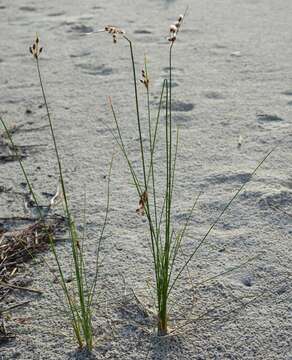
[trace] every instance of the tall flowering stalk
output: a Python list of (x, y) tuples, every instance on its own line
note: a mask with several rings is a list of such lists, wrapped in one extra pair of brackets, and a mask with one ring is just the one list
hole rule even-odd
[[(63, 174), (63, 170), (56, 139), (53, 125), (41, 74), (39, 59), (43, 49), (40, 45), (40, 40), (37, 34), (35, 39), (29, 50), (35, 61), (40, 85), (49, 125), (59, 171), (61, 190), (57, 192), (61, 194), (64, 202), (64, 209), (68, 225), (74, 268), (74, 289), (69, 289), (65, 279), (64, 275), (52, 236), (48, 233), (51, 249), (55, 259), (58, 269), (59, 276), (58, 278), (66, 299), (68, 307), (67, 309), (75, 337), (80, 348), (86, 347), (91, 352), (93, 345), (92, 310), (93, 297), (96, 289), (97, 275), (99, 268), (99, 255), (100, 247), (108, 217), (109, 201), (109, 187), (112, 162), (110, 164), (110, 169), (108, 179), (107, 205), (105, 218), (98, 241), (94, 279), (91, 284), (88, 283), (83, 254), (83, 247), (79, 238), (74, 220), (71, 214)], [(0, 118), (9, 139), (16, 154), (31, 194), (39, 212), (40, 219), (44, 220), (38, 201), (24, 166), (18, 154), (17, 149), (6, 125), (2, 118)]]
[[(184, 237), (201, 193), (196, 196), (186, 221), (180, 229), (175, 229), (172, 218), (172, 204), (178, 144), (178, 129), (176, 133), (176, 140), (174, 141), (172, 118), (173, 49), (186, 14), (179, 16), (176, 22), (170, 26), (168, 39), (169, 43), (169, 76), (163, 82), (156, 119), (153, 119), (150, 107), (150, 92), (151, 82), (148, 74), (146, 61), (141, 73), (140, 81), (146, 90), (149, 146), (145, 145), (142, 134), (142, 128), (138, 95), (136, 69), (132, 42), (123, 30), (110, 26), (105, 27), (104, 31), (115, 35), (114, 42), (116, 44), (118, 35), (127, 41), (129, 45), (132, 67), (137, 127), (140, 149), (142, 174), (142, 179), (139, 178), (129, 157), (123, 138), (112, 100), (109, 101), (117, 132), (112, 134), (123, 154), (127, 163), (139, 197), (139, 206), (136, 211), (138, 215), (147, 216), (154, 271), (157, 319), (157, 331), (159, 335), (163, 336), (171, 332), (169, 326), (170, 319), (169, 308), (169, 300), (175, 287), (184, 272), (213, 229), (243, 189), (247, 183), (275, 149), (274, 148), (262, 159), (251, 173), (251, 177), (241, 185), (198, 243), (185, 260), (181, 264), (176, 261), (180, 253)], [(165, 129), (164, 141), (165, 151), (165, 184), (164, 193), (161, 199), (157, 197), (157, 180), (155, 172), (155, 153), (159, 123), (163, 107), (165, 107), (164, 119)], [(255, 258), (254, 257), (233, 268), (237, 269)], [(210, 278), (212, 279), (231, 271), (230, 269)], [(149, 156), (145, 157), (146, 151), (149, 151)], [(154, 132), (152, 124), (154, 120)]]
[[(92, 335), (91, 312), (86, 303), (85, 294), (85, 288), (86, 284), (85, 275), (83, 271), (83, 255), (80, 250), (79, 241), (76, 226), (71, 214), (68, 201), (63, 174), (62, 165), (57, 144), (54, 130), (45, 92), (40, 68), (39, 57), (43, 49), (40, 45), (39, 38), (37, 35), (36, 38), (32, 45), (29, 49), (35, 60), (37, 69), (38, 76), (48, 120), (52, 139), (59, 171), (60, 182), (64, 200), (64, 207), (67, 219), (71, 242), (71, 246), (74, 266), (74, 270), (76, 277), (76, 282), (78, 293), (79, 307), (76, 306), (75, 301), (70, 294), (67, 287), (63, 282), (63, 289), (65, 289), (65, 293), (70, 309), (73, 320), (73, 327), (76, 338), (80, 347), (83, 347), (83, 335), (85, 339), (88, 349), (92, 349)], [(62, 281), (63, 278), (62, 269), (60, 273)]]
[[(178, 250), (180, 239), (174, 232), (171, 215), (173, 187), (174, 185), (176, 157), (178, 144), (178, 133), (175, 144), (173, 144), (172, 115), (172, 96), (171, 92), (172, 78), (172, 49), (184, 16), (181, 15), (175, 25), (170, 26), (169, 75), (169, 79), (165, 79), (163, 82), (156, 119), (153, 128), (153, 122), (150, 104), (150, 89), (151, 83), (148, 72), (146, 58), (144, 68), (142, 69), (140, 82), (143, 84), (146, 91), (149, 147), (147, 147), (143, 140), (139, 101), (138, 95), (136, 70), (133, 47), (132, 41), (126, 36), (125, 31), (113, 26), (105, 26), (104, 31), (114, 36), (114, 43), (117, 43), (117, 36), (119, 35), (128, 42), (131, 59), (133, 78), (135, 106), (136, 110), (137, 129), (139, 138), (142, 174), (142, 180), (139, 180), (134, 168), (129, 158), (121, 133), (120, 128), (112, 102), (110, 104), (117, 130), (117, 135), (114, 136), (122, 151), (125, 157), (135, 184), (139, 198), (139, 206), (136, 213), (147, 216), (150, 238), (150, 242), (154, 268), (156, 295), (157, 319), (157, 326), (159, 335), (166, 335), (168, 332), (168, 310), (169, 288), (173, 269)], [(165, 146), (166, 168), (165, 189), (163, 199), (158, 199), (156, 190), (157, 182), (155, 172), (154, 159), (159, 121), (162, 114), (163, 103), (165, 106)], [(148, 148), (149, 156), (145, 156)], [(145, 160), (149, 158), (149, 163)]]

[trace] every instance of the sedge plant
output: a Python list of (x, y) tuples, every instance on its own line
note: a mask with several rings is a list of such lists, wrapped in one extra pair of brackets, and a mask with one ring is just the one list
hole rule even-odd
[[(187, 257), (181, 262), (177, 261), (182, 253), (182, 243), (200, 195), (200, 193), (196, 196), (186, 221), (179, 230), (175, 229), (172, 215), (173, 209), (173, 193), (175, 178), (175, 171), (179, 138), (178, 129), (173, 129), (172, 109), (173, 63), (173, 53), (178, 34), (181, 28), (186, 13), (179, 16), (176, 22), (170, 26), (168, 39), (169, 45), (168, 57), (169, 69), (168, 77), (163, 82), (157, 111), (154, 118), (150, 103), (150, 90), (151, 82), (149, 78), (146, 60), (140, 81), (144, 87), (146, 95), (147, 112), (146, 117), (147, 123), (143, 125), (139, 103), (137, 74), (133, 47), (133, 43), (123, 30), (113, 26), (106, 26), (102, 31), (112, 34), (113, 42), (117, 43), (119, 37), (127, 42), (129, 47), (133, 79), (135, 110), (140, 153), (140, 171), (142, 178), (138, 176), (138, 172), (130, 158), (111, 97), (109, 103), (115, 125), (115, 130), (111, 132), (126, 161), (139, 198), (139, 205), (137, 213), (147, 218), (149, 231), (150, 245), (153, 262), (155, 289), (157, 328), (158, 335), (164, 336), (173, 331), (169, 328), (170, 316), (170, 298), (180, 279), (199, 249), (204, 243), (212, 230), (258, 169), (276, 148), (269, 151), (252, 172), (250, 177), (237, 191), (219, 214), (206, 233)], [(164, 133), (163, 140), (164, 144), (165, 168), (164, 190), (162, 195), (158, 195), (157, 167), (154, 160), (161, 117), (164, 122)], [(242, 266), (255, 258), (255, 256), (242, 264)], [(221, 272), (218, 276), (231, 271)], [(142, 133), (146, 127), (148, 133)]]
[[(110, 196), (110, 178), (113, 158), (111, 162), (108, 176), (106, 213), (97, 243), (95, 265), (95, 270), (92, 282), (89, 285), (85, 264), (83, 247), (84, 239), (79, 236), (74, 219), (71, 213), (69, 203), (68, 196), (66, 191), (62, 165), (52, 120), (48, 105), (42, 77), (39, 59), (43, 49), (40, 45), (40, 40), (37, 34), (32, 46), (29, 49), (35, 62), (38, 78), (45, 107), (55, 154), (58, 169), (64, 210), (67, 223), (71, 247), (71, 252), (73, 263), (73, 287), (68, 285), (65, 279), (64, 273), (52, 234), (47, 230), (50, 247), (58, 269), (58, 279), (65, 297), (67, 306), (65, 308), (70, 320), (75, 338), (80, 349), (86, 347), (90, 352), (93, 347), (93, 337), (92, 316), (93, 302), (97, 284), (99, 265), (99, 257), (101, 244), (108, 219), (108, 215)], [(4, 128), (13, 150), (19, 163), (30, 193), (38, 211), (39, 221), (42, 221), (45, 227), (45, 218), (42, 212), (37, 197), (13, 139), (2, 117), (0, 117), (0, 120)]]

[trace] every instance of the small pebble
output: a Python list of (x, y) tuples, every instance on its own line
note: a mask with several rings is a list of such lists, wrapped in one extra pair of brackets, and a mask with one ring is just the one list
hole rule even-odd
[(246, 276), (242, 278), (242, 282), (245, 286), (250, 287), (253, 285), (253, 279), (252, 277), (247, 275), (248, 276)]
[(66, 278), (65, 276), (65, 282), (67, 283), (71, 283), (73, 279), (72, 278), (71, 276), (67, 276)]

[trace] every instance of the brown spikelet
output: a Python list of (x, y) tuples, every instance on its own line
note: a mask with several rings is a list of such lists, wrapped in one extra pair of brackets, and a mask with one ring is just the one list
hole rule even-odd
[(117, 35), (121, 35), (125, 34), (125, 32), (124, 30), (111, 25), (107, 25), (104, 27), (104, 31), (107, 32), (112, 35), (113, 39), (113, 43), (117, 43)]
[(170, 36), (168, 37), (168, 41), (172, 43), (174, 43), (176, 39), (180, 28), (183, 21), (184, 15), (179, 15), (178, 19), (174, 24), (170, 25), (170, 29), (169, 30)]
[(177, 28), (176, 24), (172, 24), (170, 27), (170, 33), (176, 33), (177, 32)]
[(145, 213), (145, 206), (148, 200), (148, 193), (145, 191), (141, 194), (139, 202), (139, 206), (136, 210), (136, 213), (139, 215), (143, 216)]
[(144, 85), (148, 91), (149, 87), (149, 78), (147, 73), (143, 68), (141, 72), (142, 74), (142, 78), (140, 80), (141, 83), (144, 84)]
[(43, 47), (39, 47), (40, 40), (37, 34), (36, 37), (36, 38), (32, 45), (32, 46), (29, 47), (29, 50), (31, 54), (32, 54), (35, 59), (38, 59), (43, 49)]

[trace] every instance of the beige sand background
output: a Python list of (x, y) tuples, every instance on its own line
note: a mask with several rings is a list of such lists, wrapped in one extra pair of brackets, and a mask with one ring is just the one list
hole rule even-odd
[[(112, 136), (102, 123), (113, 124), (107, 101), (108, 94), (113, 98), (131, 157), (139, 165), (130, 58), (127, 44), (121, 40), (115, 46), (106, 34), (83, 35), (110, 23), (122, 27), (134, 41), (138, 69), (142, 66), (145, 52), (148, 57), (151, 82), (152, 102), (156, 103), (162, 81), (167, 74), (168, 27), (189, 4), (189, 11), (174, 52), (174, 122), (181, 127), (175, 194), (175, 221), (179, 227), (186, 218), (193, 199), (199, 191), (203, 192), (185, 241), (185, 252), (189, 254), (233, 194), (247, 178), (256, 165), (273, 146), (280, 144), (211, 234), (189, 268), (191, 279), (196, 283), (241, 263), (258, 253), (259, 258), (246, 266), (192, 290), (187, 272), (174, 295), (176, 302), (174, 313), (178, 325), (184, 317), (191, 319), (220, 304), (225, 306), (210, 313), (205, 321), (193, 321), (178, 336), (163, 340), (151, 335), (149, 320), (141, 312), (132, 294), (131, 287), (147, 305), (152, 302), (145, 282), (152, 276), (146, 222), (135, 214), (138, 201), (123, 159), (117, 155), (114, 165), (111, 190), (110, 222), (102, 249), (104, 259), (100, 274), (98, 292), (101, 306), (96, 305), (94, 322), (96, 345), (92, 359), (292, 359), (291, 256), (292, 217), (279, 211), (276, 207), (292, 214), (291, 136), (292, 130), (292, 2), (288, 0), (198, 0), (100, 1), (53, 0), (49, 1), (1, 0), (0, 8), (0, 110), (9, 125), (24, 125), (14, 138), (17, 144), (27, 147), (25, 164), (37, 190), (45, 204), (48, 200), (44, 193), (54, 194), (58, 180), (57, 169), (34, 64), (28, 51), (37, 31), (44, 47), (41, 63), (45, 85), (64, 165), (67, 185), (74, 214), (81, 223), (85, 189), (88, 238), (86, 248), (90, 273), (94, 272), (94, 252), (105, 209), (106, 174), (111, 156), (115, 150)], [(44, 290), (44, 295), (31, 297), (22, 293), (14, 293), (14, 300), (33, 299), (30, 305), (14, 311), (8, 326), (16, 335), (15, 339), (0, 346), (0, 359), (57, 359), (86, 358), (85, 354), (75, 352), (75, 345), (60, 299), (53, 290), (50, 273), (38, 257), (35, 262), (27, 265), (23, 276), (33, 279), (31, 286)], [(0, 163), (0, 185), (10, 190), (0, 194), (0, 216), (23, 215), (23, 196), (26, 191), (17, 162)], [(70, 278), (70, 243), (65, 241), (57, 246), (67, 273)], [(163, 155), (159, 153), (157, 163), (163, 175)], [(263, 294), (258, 300), (244, 306), (251, 297)], [(194, 297), (195, 301), (194, 315), (188, 314)], [(54, 265), (49, 252), (45, 257)], [(237, 146), (240, 135), (243, 146)]]

